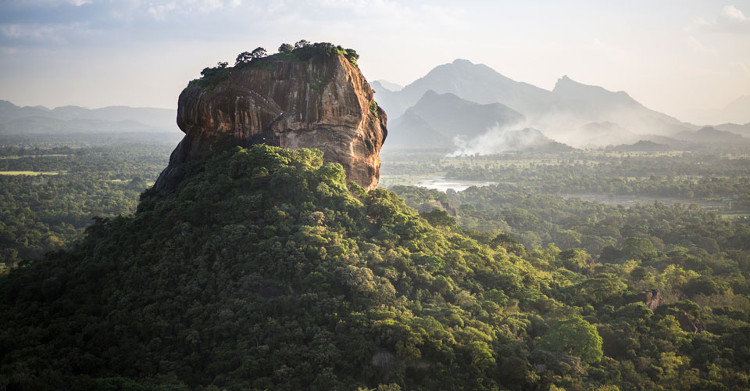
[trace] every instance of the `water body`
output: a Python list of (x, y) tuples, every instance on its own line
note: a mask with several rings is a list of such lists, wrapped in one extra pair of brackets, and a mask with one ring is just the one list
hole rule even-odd
[(463, 191), (473, 186), (481, 187), (498, 184), (497, 182), (451, 179), (440, 176), (422, 178), (416, 185), (417, 186), (433, 189), (443, 192), (447, 192), (448, 189), (452, 189), (457, 192)]

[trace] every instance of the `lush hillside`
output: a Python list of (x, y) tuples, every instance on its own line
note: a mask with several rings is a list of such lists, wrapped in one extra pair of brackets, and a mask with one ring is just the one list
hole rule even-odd
[(321, 154), (306, 150), (294, 152), (262, 146), (217, 156), (203, 164), (193, 165), (187, 179), (173, 195), (146, 194), (135, 216), (97, 221), (75, 252), (54, 254), (16, 269), (2, 281), (3, 318), (8, 320), (2, 336), (2, 372), (7, 382), (37, 389), (58, 388), (66, 384), (103, 385), (126, 380), (111, 377), (128, 377), (144, 384), (166, 384), (172, 379), (191, 388), (210, 385), (234, 388), (325, 389), (398, 383), (409, 387), (482, 389), (481, 382), (495, 384), (497, 327), (492, 319), (500, 316), (500, 304), (527, 305), (546, 296), (539, 290), (554, 282), (549, 275), (531, 273), (525, 262), (491, 250), (463, 236), (434, 228), (405, 207), (394, 194), (381, 190), (349, 193), (340, 166), (322, 163)]
[[(347, 184), (341, 166), (323, 162), (322, 153), (311, 150), (292, 151), (260, 145), (211, 156), (187, 165), (185, 178), (173, 193), (146, 191), (134, 216), (98, 220), (75, 249), (26, 263), (0, 279), (0, 314), (5, 322), (0, 334), (0, 382), (6, 390), (85, 389), (128, 390), (159, 389), (288, 389), (470, 390), (495, 389), (740, 389), (750, 387), (750, 320), (746, 306), (746, 286), (748, 254), (734, 251), (724, 264), (713, 264), (702, 273), (733, 273), (735, 281), (727, 287), (685, 268), (652, 266), (650, 253), (636, 254), (632, 262), (596, 263), (582, 250), (559, 251), (555, 246), (529, 252), (509, 235), (465, 234), (445, 212), (434, 211), (419, 215), (394, 194), (381, 188), (366, 193), (355, 184)], [(702, 307), (691, 301), (662, 301), (640, 294), (685, 279), (696, 295), (734, 299)], [(687, 253), (674, 255), (698, 264), (703, 260)]]

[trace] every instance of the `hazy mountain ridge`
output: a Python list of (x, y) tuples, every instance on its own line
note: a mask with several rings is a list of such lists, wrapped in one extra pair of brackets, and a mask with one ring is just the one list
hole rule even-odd
[(45, 117), (24, 117), (0, 124), (0, 132), (7, 135), (32, 134), (40, 135), (49, 134), (86, 133), (125, 133), (148, 132), (165, 132), (169, 130), (165, 129), (160, 129), (133, 120), (111, 121), (91, 119), (82, 119), (78, 118), (67, 120)]
[(644, 107), (623, 91), (613, 92), (605, 89), (599, 86), (588, 85), (572, 80), (566, 74), (557, 81), (552, 93), (561, 98), (565, 99), (567, 103), (573, 107), (577, 103), (582, 103), (589, 107), (594, 106), (600, 109), (609, 106), (614, 106), (635, 107), (642, 108)]
[(407, 147), (412, 148), (444, 148), (449, 150), (454, 147), (456, 138), (470, 139), (485, 133), (489, 128), (497, 126), (509, 126), (522, 123), (526, 119), (523, 115), (508, 107), (499, 103), (481, 104), (462, 99), (452, 93), (439, 94), (429, 89), (415, 105), (411, 107), (390, 126), (389, 141), (395, 148)]
[(679, 135), (681, 139), (688, 141), (704, 143), (721, 143), (744, 142), (749, 141), (742, 136), (726, 130), (719, 130), (713, 127), (703, 127), (697, 131), (684, 133)]
[(574, 129), (578, 136), (576, 137), (586, 138), (590, 144), (595, 145), (620, 144), (633, 143), (639, 141), (639, 136), (627, 130), (615, 123), (607, 121), (601, 122), (591, 122), (580, 126)]
[(171, 132), (177, 130), (175, 121), (176, 115), (176, 110), (154, 108), (118, 106), (112, 106), (95, 109), (90, 109), (77, 106), (64, 106), (51, 109), (41, 106), (18, 106), (8, 101), (2, 100), (0, 104), (0, 132), (7, 134), (26, 134), (30, 133), (43, 134), (78, 133), (140, 132)]
[(438, 66), (432, 70), (428, 74), (406, 86), (398, 92), (392, 91), (377, 96), (378, 102), (384, 107), (391, 117), (398, 117), (421, 98), (427, 91), (432, 90), (438, 93), (452, 93), (463, 99), (482, 104), (501, 103), (521, 113), (535, 111), (539, 102), (553, 103), (549, 98), (549, 92), (533, 85), (515, 81), (502, 75), (486, 65), (476, 64), (464, 59), (458, 59), (451, 63)]
[(661, 152), (670, 150), (669, 146), (665, 144), (662, 144), (651, 141), (646, 141), (642, 140), (632, 144), (628, 145), (624, 144), (613, 146), (608, 147), (604, 150), (610, 151), (623, 152)]
[[(659, 135), (673, 135), (678, 133), (698, 129), (695, 125), (685, 123), (665, 114), (654, 111), (642, 105), (623, 91), (613, 92), (599, 86), (587, 85), (573, 80), (564, 75), (556, 84), (552, 92), (559, 100), (561, 109), (566, 115), (575, 114), (573, 121), (600, 122), (610, 122), (622, 127), (629, 132), (640, 135), (654, 134)], [(553, 128), (553, 124), (549, 124), (547, 128)]]
[(379, 90), (386, 89), (392, 92), (396, 92), (401, 90), (404, 86), (394, 83), (390, 82), (386, 80), (376, 80), (370, 83), (372, 88), (374, 89), (377, 87)]
[(741, 97), (727, 105), (720, 113), (718, 119), (723, 122), (728, 122), (742, 124), (750, 123), (750, 94), (745, 96)]
[[(393, 120), (391, 129), (392, 145), (407, 141), (410, 137), (400, 137), (399, 132), (413, 132), (427, 138), (429, 133), (424, 126), (425, 121), (416, 121), (410, 110), (418, 104), (426, 105), (420, 99), (430, 91), (440, 94), (450, 93), (463, 100), (481, 104), (500, 103), (524, 116), (527, 121), (517, 126), (515, 130), (530, 128), (537, 129), (553, 140), (577, 147), (602, 147), (610, 145), (631, 144), (641, 140), (664, 142), (665, 138), (676, 139), (678, 143), (700, 142), (700, 136), (692, 136), (700, 127), (648, 108), (634, 99), (624, 91), (614, 92), (599, 86), (587, 85), (573, 80), (566, 76), (560, 78), (551, 92), (527, 83), (515, 81), (482, 64), (475, 64), (467, 60), (458, 59), (451, 63), (440, 65), (399, 91), (390, 90), (381, 83), (374, 84), (377, 100)], [(442, 140), (448, 135), (435, 130), (432, 136)], [(432, 110), (421, 110), (440, 112), (437, 107)], [(482, 132), (472, 129), (475, 135)], [(415, 122), (419, 122), (421, 128), (416, 127)], [(473, 135), (461, 134), (465, 138)]]
[(384, 144), (384, 150), (387, 151), (397, 149), (431, 149), (450, 150), (454, 145), (452, 137), (432, 127), (428, 122), (413, 111), (408, 111), (393, 121), (389, 126), (389, 132), (388, 143)]
[(717, 129), (727, 131), (732, 133), (742, 135), (743, 137), (750, 138), (750, 122), (743, 125), (739, 124), (731, 123), (724, 123), (713, 127)]

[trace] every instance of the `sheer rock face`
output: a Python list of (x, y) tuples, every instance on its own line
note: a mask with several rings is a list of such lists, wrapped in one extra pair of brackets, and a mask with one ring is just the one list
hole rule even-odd
[(189, 160), (199, 157), (209, 151), (223, 149), (237, 145), (246, 146), (261, 143), (293, 149), (304, 148), (317, 148), (324, 151), (324, 160), (341, 163), (349, 179), (369, 190), (376, 187), (379, 179), (380, 163), (379, 152), (387, 134), (385, 112), (373, 102), (373, 91), (357, 67), (352, 65), (343, 55), (327, 56), (318, 55), (307, 61), (270, 60), (259, 65), (252, 64), (227, 69), (228, 75), (224, 80), (209, 86), (190, 86), (179, 94), (177, 124), (186, 135), (171, 155), (168, 167), (161, 173), (154, 186), (155, 191), (174, 188), (182, 178), (182, 165)]

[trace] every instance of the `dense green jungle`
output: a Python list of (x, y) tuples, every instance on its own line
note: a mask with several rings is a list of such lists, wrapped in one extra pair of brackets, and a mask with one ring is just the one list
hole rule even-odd
[[(3, 139), (0, 148), (0, 317), (0, 390), (617, 390), (750, 390), (750, 155), (742, 150), (718, 149), (642, 152), (605, 150), (448, 157), (443, 153), (383, 153), (381, 188), (368, 192), (347, 180), (340, 164), (324, 163), (319, 150), (292, 151), (261, 145), (214, 154), (189, 164), (184, 181), (172, 195), (147, 190), (166, 164), (174, 144), (123, 141), (119, 144)], [(438, 191), (415, 185), (465, 181), (467, 189)]]

